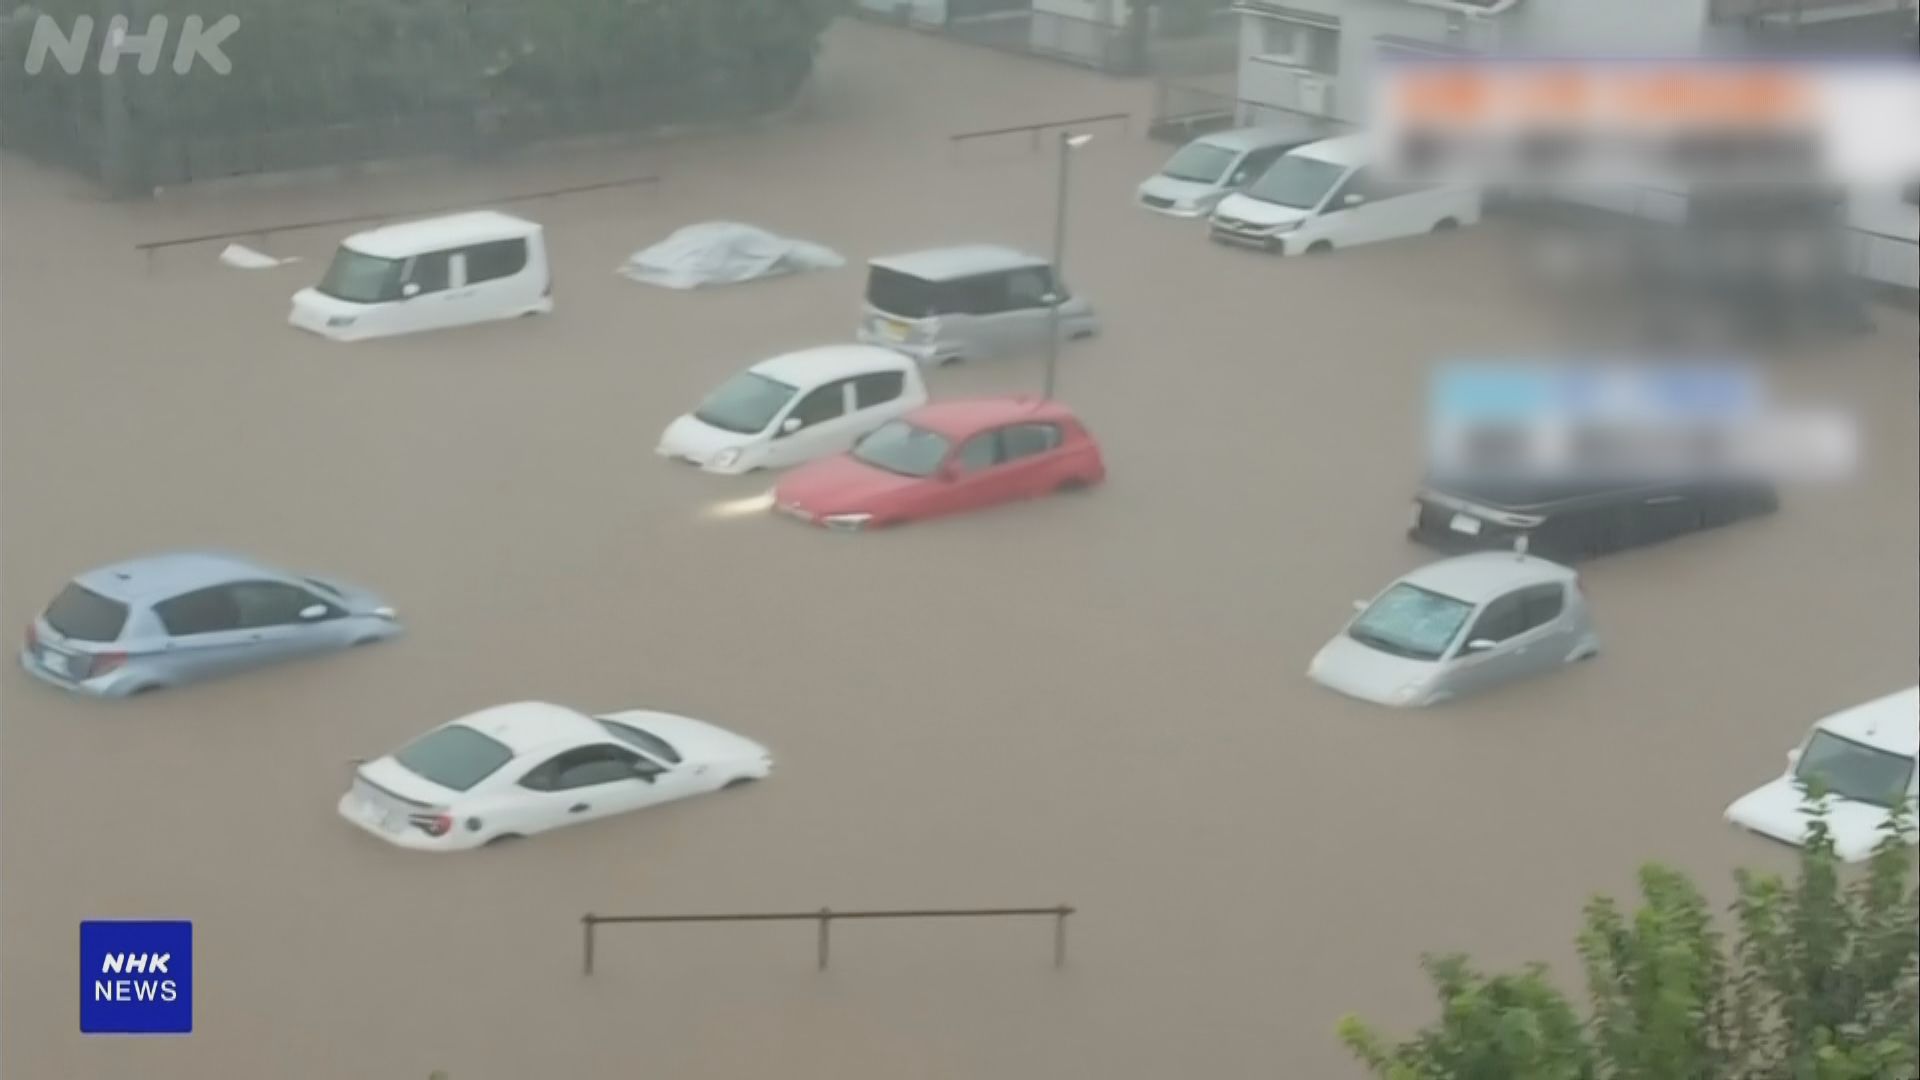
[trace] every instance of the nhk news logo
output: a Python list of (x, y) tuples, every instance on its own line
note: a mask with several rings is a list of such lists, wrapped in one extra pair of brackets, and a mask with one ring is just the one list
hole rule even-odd
[(1411, 180), (1449, 180), (1479, 183), (1820, 182), (1851, 184), (1905, 184), (1920, 172), (1920, 69), (1909, 61), (1734, 57), (1581, 59), (1508, 57), (1394, 59), (1385, 64), (1372, 127), (1381, 144), (1383, 171)]
[(80, 928), (80, 1027), (83, 1034), (184, 1034), (192, 1032), (193, 939), (191, 921), (83, 921)]

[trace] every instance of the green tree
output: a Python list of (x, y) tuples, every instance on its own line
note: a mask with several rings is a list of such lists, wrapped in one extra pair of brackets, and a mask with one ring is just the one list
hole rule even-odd
[(1810, 789), (1805, 808), (1811, 820), (1795, 880), (1741, 870), (1733, 913), (1737, 939), (1730, 948), (1697, 888), (1679, 871), (1651, 864), (1640, 872), (1640, 905), (1629, 919), (1609, 897), (1590, 901), (1578, 939), (1589, 999), (1589, 1015), (1582, 1021), (1536, 965), (1515, 976), (1476, 974), (1460, 956), (1424, 961), (1442, 1002), (1440, 1019), (1407, 1042), (1392, 1044), (1356, 1018), (1343, 1019), (1339, 1033), (1348, 1048), (1384, 1080), (1913, 1080), (1920, 1063), (1920, 892), (1916, 890), (1912, 808), (1897, 799), (1878, 845), (1863, 872), (1843, 873), (1829, 826), (1826, 799)]

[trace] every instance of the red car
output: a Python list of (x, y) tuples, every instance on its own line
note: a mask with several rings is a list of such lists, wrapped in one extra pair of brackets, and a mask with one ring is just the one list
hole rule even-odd
[(1105, 479), (1105, 467), (1097, 444), (1072, 412), (1058, 403), (1030, 398), (995, 398), (946, 401), (927, 405), (868, 434), (848, 453), (800, 467), (778, 482), (774, 494), (775, 510), (828, 528), (851, 530), (878, 528), (1096, 485)]

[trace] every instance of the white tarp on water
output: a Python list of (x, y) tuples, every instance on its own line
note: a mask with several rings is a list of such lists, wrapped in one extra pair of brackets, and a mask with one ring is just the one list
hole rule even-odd
[(683, 227), (661, 242), (633, 254), (617, 272), (636, 281), (676, 289), (688, 289), (769, 278), (807, 270), (838, 268), (846, 263), (839, 254), (823, 246), (783, 237), (750, 225), (725, 222), (710, 222)]

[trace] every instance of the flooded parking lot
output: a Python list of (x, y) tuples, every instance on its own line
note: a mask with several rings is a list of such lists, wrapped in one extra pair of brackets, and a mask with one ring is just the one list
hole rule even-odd
[[(119, 704), (67, 699), (9, 665), (0, 677), (1, 1072), (43, 1078), (422, 1077), (440, 1067), (454, 1080), (718, 1076), (995, 1078), (1355, 1076), (1332, 1028), (1350, 1010), (1403, 1029), (1430, 1017), (1419, 952), (1463, 948), (1490, 966), (1547, 959), (1570, 985), (1579, 905), (1594, 890), (1626, 891), (1641, 860), (1672, 861), (1725, 900), (1731, 868), (1790, 858), (1720, 822), (1725, 803), (1768, 777), (1814, 717), (1910, 684), (1920, 647), (1915, 318), (1881, 309), (1877, 333), (1782, 361), (1857, 405), (1867, 456), (1854, 484), (1790, 495), (1778, 516), (1603, 560), (1581, 570), (1606, 650), (1596, 661), (1436, 712), (1394, 713), (1330, 695), (1301, 674), (1351, 603), (1429, 557), (1402, 538), (1419, 463), (1425, 366), (1439, 357), (1553, 347), (1561, 329), (1519, 289), (1508, 222), (1312, 260), (1277, 260), (1208, 245), (1197, 227), (1138, 212), (1129, 197), (1165, 150), (1132, 131), (1102, 130), (1077, 164), (1066, 277), (1103, 311), (1104, 335), (1064, 351), (1059, 391), (1104, 442), (1111, 480), (1099, 491), (875, 535), (841, 536), (712, 508), (766, 490), (766, 478), (718, 479), (653, 457), (659, 429), (732, 370), (763, 356), (852, 334), (864, 258), (936, 244), (993, 239), (1044, 251), (1052, 235), (1052, 161), (1022, 139), (950, 147), (949, 133), (1144, 107), (1146, 88), (873, 27), (837, 29), (808, 109), (774, 129), (354, 183), (101, 205), (57, 175), (9, 158), (0, 177), (0, 481), (5, 491), (0, 623), (16, 633), (73, 572), (135, 553), (210, 544), (366, 583), (396, 601), (410, 631), (400, 642)], [(753, 736), (780, 756), (768, 783), (469, 855), (434, 858), (384, 848), (333, 815), (351, 765), (475, 707), (522, 699), (684, 711)], [(520, 206), (548, 229), (559, 307), (552, 317), (341, 347), (285, 327), (287, 294), (313, 280), (345, 228), (275, 235), (265, 247), (302, 263), (246, 274), (218, 266), (215, 245), (137, 257), (132, 244), (169, 236), (468, 200), (648, 173), (660, 182)], [(75, 924), (114, 916), (196, 921), (196, 1033), (177, 1040), (82, 1039), (75, 1028)], [(685, 223), (746, 220), (837, 248), (852, 268), (710, 292), (651, 290), (612, 273), (628, 254)], [(815, 973), (810, 926), (641, 927), (603, 930), (594, 977), (579, 974), (581, 914), (1073, 903), (1069, 965), (1056, 972), (1045, 922), (871, 923), (836, 928), (832, 970)], [(1014, 359), (934, 372), (935, 396), (1037, 389), (1039, 365)]]

